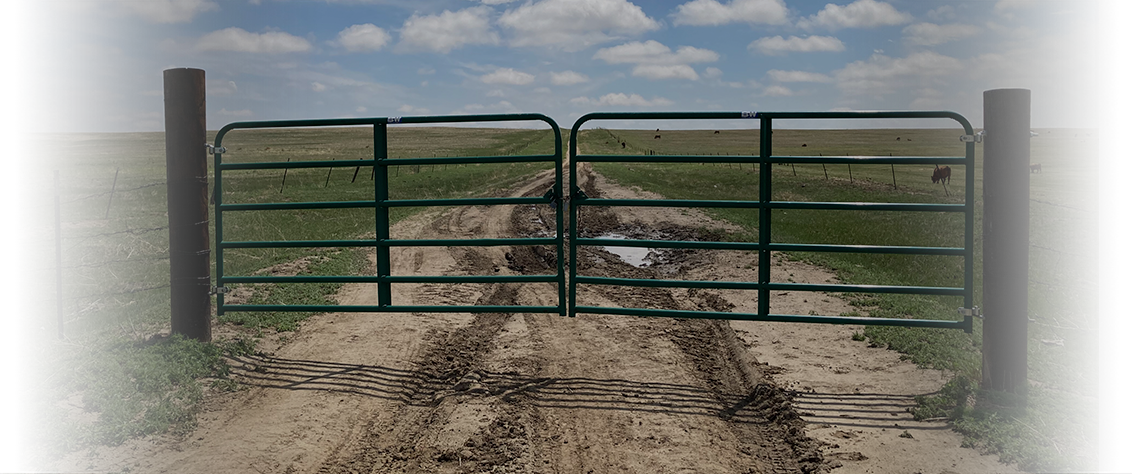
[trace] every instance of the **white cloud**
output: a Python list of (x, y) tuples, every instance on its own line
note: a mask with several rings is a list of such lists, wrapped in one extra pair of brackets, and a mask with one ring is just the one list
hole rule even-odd
[(207, 0), (146, 0), (142, 1), (130, 0), (120, 0), (118, 4), (149, 22), (162, 24), (175, 23), (190, 23), (198, 13), (220, 9), (215, 2)]
[(321, 92), (326, 90), (327, 86), (321, 83), (317, 82), (312, 82), (311, 85), (312, 90), (316, 92)]
[(905, 39), (913, 44), (928, 46), (932, 46), (975, 36), (980, 32), (980, 28), (972, 25), (953, 24), (943, 25), (939, 25), (931, 23), (920, 23), (904, 27), (903, 34)]
[(783, 0), (736, 0), (723, 4), (716, 0), (695, 0), (679, 5), (673, 16), (675, 25), (692, 25), (701, 26), (706, 25), (713, 26), (736, 22), (744, 22), (754, 24), (784, 24), (787, 20), (788, 10)]
[(515, 46), (547, 46), (560, 48), (566, 51), (579, 51), (591, 46), (659, 29), (661, 24), (648, 17), (640, 7), (626, 0), (543, 0), (538, 2), (529, 2), (515, 9), (506, 11), (498, 20), (499, 25), (513, 32), (511, 44)]
[(666, 46), (654, 40), (643, 42), (632, 42), (613, 47), (601, 49), (594, 54), (593, 59), (601, 59), (611, 64), (631, 63), (638, 64), (663, 65), (672, 65), (705, 62), (713, 62), (719, 60), (719, 55), (713, 51), (689, 46), (682, 46), (674, 53)]
[(489, 17), (492, 11), (489, 7), (481, 6), (453, 12), (446, 10), (438, 15), (420, 16), (415, 14), (405, 21), (400, 31), (401, 37), (398, 49), (405, 52), (423, 50), (446, 54), (454, 49), (458, 49), (466, 45), (484, 44), (495, 45), (500, 42), (499, 35), (491, 30)]
[(845, 50), (845, 46), (838, 38), (827, 36), (809, 36), (805, 38), (794, 36), (785, 39), (781, 36), (758, 38), (747, 46), (749, 50), (757, 50), (766, 55), (783, 55), (789, 52), (839, 52)]
[(655, 97), (650, 100), (644, 98), (637, 94), (609, 93), (596, 100), (586, 97), (579, 97), (571, 99), (571, 103), (578, 105), (595, 106), (610, 106), (623, 107), (627, 106), (648, 107), (654, 107), (672, 105), (673, 101), (660, 97)]
[(635, 67), (632, 73), (633, 77), (642, 77), (653, 80), (664, 79), (679, 79), (698, 80), (699, 77), (692, 67), (685, 64), (677, 65), (639, 65)]
[(391, 42), (391, 36), (384, 29), (368, 23), (351, 26), (341, 31), (338, 35), (338, 43), (347, 50), (353, 52), (378, 51)]
[(481, 0), (481, 4), (482, 3), (486, 5), (497, 5), (509, 3), (513, 2), (518, 0)]
[(879, 96), (908, 90), (917, 87), (921, 88), (934, 83), (941, 83), (946, 77), (963, 71), (965, 67), (961, 61), (951, 57), (932, 52), (918, 52), (903, 58), (892, 58), (876, 53), (866, 61), (857, 61), (834, 73), (839, 88), (848, 94), (861, 94)]
[(247, 109), (232, 111), (223, 108), (216, 113), (221, 116), (230, 117), (250, 117), (254, 115), (254, 113)]
[(282, 53), (305, 52), (312, 49), (311, 44), (305, 39), (283, 32), (268, 32), (260, 34), (249, 32), (240, 28), (232, 27), (207, 34), (197, 42), (196, 49), (202, 51), (229, 51), (255, 53)]
[(364, 106), (358, 106), (355, 110), (356, 113), (360, 113), (359, 114), (368, 112), (368, 108), (367, 108)]
[(807, 29), (819, 26), (833, 30), (841, 28), (868, 28), (897, 25), (910, 22), (913, 18), (910, 14), (898, 11), (890, 4), (873, 0), (858, 0), (845, 6), (840, 6), (833, 4), (827, 4), (823, 10), (799, 22), (798, 26)]
[(1002, 13), (1009, 11), (1031, 7), (1038, 5), (1034, 0), (1000, 0), (995, 5), (995, 12)]
[(420, 107), (416, 107), (408, 104), (404, 104), (398, 108), (398, 112), (409, 114), (420, 115), (425, 115), (429, 114), (430, 110), (426, 108)]
[(807, 82), (824, 83), (833, 82), (833, 78), (824, 74), (801, 71), (769, 70), (766, 75), (772, 80), (778, 82)]
[(493, 72), (480, 77), (483, 83), (491, 84), (527, 85), (534, 81), (535, 77), (531, 74), (515, 70), (511, 68), (500, 68)]
[(1012, 27), (996, 23), (992, 21), (989, 21), (985, 24), (988, 29), (1005, 37), (1018, 40), (1028, 40), (1037, 39), (1039, 36), (1035, 30), (1023, 25), (1023, 26)]
[(1099, 95), (1100, 33), (1098, 24), (1077, 20), (1073, 25), (1071, 33), (1066, 35), (1046, 36), (1022, 43), (1018, 47), (1001, 52), (981, 54), (971, 62), (971, 71), (974, 77), (988, 81), (988, 87), (1025, 87), (1048, 90), (1054, 88), (1058, 95), (1064, 95), (1066, 91), (1072, 91), (1072, 95)]
[[(208, 81), (207, 88), (207, 94), (210, 96), (229, 96), (234, 94), (238, 91), (238, 87), (234, 81)], [(158, 91), (158, 96), (163, 96), (163, 91)]]
[(488, 97), (503, 97), (506, 95), (505, 94), (502, 90), (496, 89), (484, 94)]
[(707, 78), (712, 79), (720, 77), (722, 75), (722, 71), (718, 68), (712, 67), (707, 67), (704, 72), (704, 77)]
[(417, 73), (420, 75), (428, 75), (435, 74), (436, 70), (430, 67), (423, 67), (419, 69), (418, 69)]
[(931, 10), (927, 13), (928, 18), (934, 19), (938, 21), (948, 20), (952, 20), (956, 18), (956, 13), (954, 7), (950, 5), (945, 5), (938, 8)]
[(570, 85), (588, 82), (590, 78), (586, 75), (572, 71), (564, 71), (562, 72), (551, 72), (551, 82), (555, 85)]
[(719, 60), (719, 54), (713, 51), (689, 46), (680, 46), (675, 53), (669, 48), (654, 40), (643, 42), (633, 42), (613, 47), (601, 49), (594, 54), (593, 58), (603, 60), (610, 64), (622, 64), (626, 63), (635, 64), (632, 76), (654, 79), (684, 79), (695, 80), (699, 77), (689, 64), (693, 63), (712, 62)]
[(777, 97), (790, 97), (796, 94), (790, 89), (786, 87), (779, 85), (772, 85), (766, 87), (763, 92), (762, 96)]

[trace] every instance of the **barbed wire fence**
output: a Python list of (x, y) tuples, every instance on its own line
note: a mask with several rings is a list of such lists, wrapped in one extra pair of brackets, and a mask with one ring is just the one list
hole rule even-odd
[[(164, 202), (166, 182), (162, 181), (144, 181), (151, 176), (131, 177), (128, 171), (119, 168), (106, 176), (90, 176), (63, 168), (54, 171), (50, 232), (40, 232), (48, 241), (37, 245), (54, 247), (53, 259), (38, 259), (41, 275), (48, 266), (53, 283), (55, 321), (60, 339), (73, 340), (108, 330), (137, 334), (150, 334), (168, 321), (169, 273), (168, 223), (163, 204), (155, 206), (155, 199)], [(90, 193), (91, 188), (103, 190)]]
[[(1057, 301), (1053, 295), (1059, 293), (1095, 294), (1099, 296), (1100, 290), (1100, 282), (1072, 274), (1070, 269), (1079, 267), (1078, 262), (1092, 268), (1100, 268), (1099, 243), (1096, 248), (1097, 252), (1092, 255), (1077, 242), (1062, 241), (1063, 245), (1057, 245), (1058, 248), (1036, 243), (1031, 238), (1030, 247), (1031, 268), (1038, 262), (1051, 258), (1055, 259), (1049, 267), (1054, 269), (1054, 273), (1044, 278), (1036, 277), (1033, 269), (1030, 273), (1029, 284), (1044, 287), (1046, 291), (1040, 293), (1040, 301), (1053, 312), (1037, 313), (1031, 308), (1031, 323), (1043, 327), (1057, 334), (1061, 331), (1070, 331), (1100, 339), (1100, 329), (1090, 322), (1089, 313), (1095, 310), (1081, 307), (1081, 299), (1072, 299), (1068, 301)], [(1087, 221), (1099, 221), (1100, 215), (1099, 210), (1063, 205), (1056, 202), (1031, 198), (1030, 202), (1068, 210), (1073, 213), (1080, 213), (1081, 217), (1070, 217)]]

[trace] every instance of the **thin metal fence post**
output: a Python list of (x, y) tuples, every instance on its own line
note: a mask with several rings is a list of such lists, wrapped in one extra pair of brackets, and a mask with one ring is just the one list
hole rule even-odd
[(114, 193), (116, 189), (116, 183), (120, 169), (121, 168), (116, 168), (114, 180), (112, 186), (108, 200), (107, 209), (104, 218), (108, 219)]
[(54, 179), (55, 235), (56, 271), (56, 291), (58, 334), (59, 339), (65, 338), (64, 325), (64, 316), (62, 290), (63, 290), (62, 279), (62, 246), (61, 223), (60, 190), (60, 170), (54, 170)]

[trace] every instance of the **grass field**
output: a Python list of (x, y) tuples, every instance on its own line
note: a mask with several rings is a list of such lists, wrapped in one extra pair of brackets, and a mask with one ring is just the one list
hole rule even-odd
[[(41, 219), (29, 229), (39, 247), (27, 250), (35, 255), (54, 256), (53, 170), (59, 170), (62, 232), (64, 344), (55, 343), (55, 261), (47, 256), (27, 272), (39, 291), (35, 294), (43, 337), (35, 353), (43, 368), (44, 410), (55, 422), (42, 428), (70, 433), (56, 442), (65, 450), (89, 443), (115, 443), (142, 434), (190, 429), (197, 405), (207, 391), (231, 389), (221, 355), (249, 351), (255, 337), (295, 328), (302, 314), (230, 313), (223, 320), (249, 329), (247, 336), (210, 345), (152, 336), (168, 332), (168, 238), (163, 135), (141, 133), (36, 137), (38, 157), (29, 204)], [(1096, 142), (1086, 131), (1043, 130), (1032, 141), (1032, 162), (1042, 162), (1044, 173), (1031, 175), (1030, 400), (1028, 408), (998, 408), (977, 392), (981, 327), (972, 336), (956, 331), (868, 328), (859, 336), (903, 352), (917, 364), (951, 370), (956, 378), (940, 396), (923, 400), (923, 416), (951, 415), (973, 443), (1033, 470), (1088, 470), (1094, 461), (1096, 376), (1096, 292), (1095, 257), (1095, 193), (1087, 184), (1096, 176)], [(966, 169), (956, 167), (948, 190), (930, 181), (932, 166), (775, 165), (774, 199), (826, 201), (962, 202)], [(952, 214), (778, 212), (774, 217), (776, 242), (904, 244), (959, 246), (962, 222)], [(888, 130), (775, 130), (775, 154), (929, 156), (963, 154), (958, 131)], [(222, 202), (361, 200), (374, 196), (368, 168), (342, 168), (313, 170), (263, 171), (226, 173)], [(316, 130), (234, 132), (225, 139), (226, 161), (346, 160), (372, 156), (369, 128), (337, 128)], [(390, 157), (494, 155), (552, 153), (553, 138), (548, 131), (390, 127)], [(758, 171), (747, 165), (633, 165), (599, 165), (610, 178), (676, 198), (724, 199), (757, 195)], [(225, 213), (226, 240), (356, 238), (373, 233), (373, 211), (312, 211), (303, 213)], [(652, 130), (586, 130), (579, 139), (589, 153), (691, 153), (758, 154), (758, 131), (665, 131), (659, 141)], [(492, 194), (547, 165), (440, 166), (391, 168), (391, 197), (453, 197)], [(791, 256), (828, 266), (847, 282), (960, 285), (959, 259), (800, 254)], [(956, 298), (882, 296), (855, 298), (861, 310), (878, 316), (955, 318)], [(245, 274), (312, 254), (308, 249), (226, 252), (226, 274)], [(367, 264), (358, 252), (317, 249), (317, 272), (351, 273)], [(323, 302), (334, 286), (307, 286), (300, 290), (257, 289), (256, 301)], [(735, 238), (751, 238), (758, 218), (751, 212), (715, 210), (715, 215), (748, 229)], [(981, 203), (981, 155), (977, 156), (975, 197)], [(970, 407), (964, 404), (970, 391), (981, 403)], [(101, 417), (77, 410), (75, 405), (99, 410)]]
[[(1095, 467), (1096, 328), (1095, 215), (1096, 140), (1089, 131), (1043, 130), (1031, 142), (1031, 163), (1042, 163), (1044, 173), (1031, 176), (1029, 377), (1030, 387), (1028, 407), (1012, 406), (978, 389), (982, 338), (981, 323), (970, 336), (957, 331), (878, 327), (868, 327), (859, 338), (900, 351), (917, 364), (951, 371), (955, 378), (939, 395), (922, 399), (919, 417), (951, 416), (970, 444), (1001, 455), (1004, 461), (1017, 461), (1024, 469), (1041, 471), (1088, 470)], [(774, 200), (866, 202), (963, 203), (965, 170), (955, 165), (949, 188), (930, 182), (933, 166), (774, 165), (772, 188)], [(773, 241), (795, 243), (962, 246), (962, 219), (960, 214), (776, 210), (773, 216)], [(960, 130), (774, 130), (774, 155), (963, 156)], [(625, 185), (638, 186), (674, 199), (755, 199), (758, 195), (759, 172), (749, 164), (629, 164), (595, 163), (596, 170)], [(591, 154), (759, 154), (758, 130), (709, 130), (663, 131), (659, 140), (653, 130), (593, 130), (582, 133), (578, 143)], [(827, 266), (848, 283), (948, 286), (962, 286), (961, 258), (943, 257), (800, 253), (789, 256)], [(962, 299), (911, 295), (851, 296), (853, 303), (874, 316), (954, 319)], [(981, 263), (982, 155), (977, 145), (974, 194), (976, 205), (976, 305), (982, 300)], [(709, 213), (745, 228), (734, 240), (756, 240), (758, 220), (756, 211), (709, 209)], [(969, 407), (968, 394), (979, 402)]]

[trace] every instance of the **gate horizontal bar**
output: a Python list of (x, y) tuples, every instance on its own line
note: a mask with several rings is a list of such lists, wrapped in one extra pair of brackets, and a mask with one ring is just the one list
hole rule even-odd
[(927, 165), (966, 165), (966, 158), (950, 156), (930, 157), (900, 157), (878, 156), (772, 156), (768, 158), (768, 162), (782, 164), (860, 164), (864, 165), (871, 164), (895, 164), (910, 165), (914, 164)]
[(319, 161), (264, 162), (221, 163), (218, 168), (223, 171), (238, 170), (281, 169), (323, 168), (342, 167), (373, 166), (375, 160), (369, 159), (361, 160)]
[(219, 279), (221, 284), (284, 283), (524, 283), (557, 282), (557, 275), (509, 275), (497, 276), (493, 275), (433, 276), (374, 276), (227, 276)]
[(773, 201), (768, 203), (768, 207), (774, 209), (835, 210), (887, 211), (928, 212), (966, 212), (966, 205), (962, 204), (906, 203), (849, 202), (810, 202), (788, 201)]
[[(964, 256), (966, 252), (964, 248), (944, 247), (858, 245), (796, 244), (783, 244), (776, 243), (766, 245), (766, 250), (777, 251), (857, 253), (919, 255)], [(639, 240), (606, 239), (598, 238), (578, 238), (574, 241), (579, 245), (617, 247), (654, 248), (714, 249), (721, 250), (763, 250), (762, 244), (750, 242), (715, 242), (693, 241)]]
[[(387, 240), (380, 243), (392, 247), (433, 247), (456, 246), (478, 247), (520, 245), (552, 245), (556, 243), (556, 238), (515, 238), (511, 239), (430, 239), (408, 240)], [(238, 248), (312, 248), (335, 247), (373, 247), (379, 245), (379, 242), (373, 239), (367, 240), (326, 240), (304, 241), (227, 241), (219, 243), (219, 247), (227, 249)]]
[(673, 241), (651, 240), (629, 240), (594, 238), (577, 238), (573, 241), (578, 245), (616, 247), (636, 247), (659, 248), (704, 249), (729, 250), (757, 250), (761, 248), (759, 243), (745, 242), (721, 242), (699, 241)]
[(781, 283), (770, 283), (762, 284), (754, 282), (708, 281), (668, 280), (638, 279), (584, 276), (579, 275), (574, 277), (574, 281), (579, 284), (587, 284), (663, 288), (709, 288), (751, 290), (763, 289), (783, 291), (800, 291), (845, 293), (860, 292), (871, 293), (916, 294), (951, 296), (962, 296), (964, 289), (951, 287), (894, 286), (878, 285), (840, 285)]
[(387, 200), (378, 203), (378, 206), (387, 207), (437, 206), (460, 206), (483, 205), (511, 205), (534, 204), (545, 204), (551, 202), (551, 198), (537, 197), (515, 197), (513, 198), (472, 198), (450, 199), (394, 200)]
[[(819, 164), (855, 164), (866, 165), (870, 164), (935, 165), (964, 165), (967, 159), (961, 157), (900, 157), (878, 156), (771, 156), (766, 161), (770, 163)], [(580, 162), (655, 163), (723, 163), (758, 164), (764, 160), (758, 155), (595, 155), (579, 154), (574, 159)]]
[(325, 209), (375, 208), (375, 204), (373, 200), (366, 201), (337, 201), (274, 203), (253, 203), (231, 204), (221, 204), (217, 206), (220, 211), (251, 211), (274, 210), (300, 210)]
[(758, 208), (762, 206), (758, 201), (695, 200), (668, 200), (664, 199), (656, 200), (614, 199), (588, 198), (573, 200), (574, 205), (600, 206), (649, 207), (700, 207), (723, 208)]
[(513, 156), (480, 156), (458, 157), (429, 157), (407, 158), (388, 158), (380, 161), (384, 166), (391, 166), (424, 165), (445, 164), (485, 164), (539, 162), (554, 162), (556, 159), (555, 155), (517, 155)]
[(224, 241), (218, 243), (218, 247), (222, 249), (245, 248), (313, 248), (336, 247), (372, 247), (377, 245), (374, 239), (368, 240), (326, 240), (304, 241)]
[(250, 312), (254, 311), (336, 313), (341, 312), (370, 312), (379, 313), (402, 312), (462, 313), (559, 313), (559, 307), (555, 306), (402, 306), (392, 305), (388, 306), (372, 305), (252, 305), (248, 304), (232, 305), (225, 304), (222, 308), (224, 312)]
[(551, 237), (546, 238), (514, 238), (492, 239), (423, 239), (389, 240), (385, 241), (385, 245), (404, 247), (447, 247), (474, 246), (478, 247), (497, 246), (503, 246), (552, 245), (556, 243), (556, 239)]
[(748, 313), (731, 313), (653, 309), (576, 306), (575, 311), (579, 313), (678, 318), (701, 319), (715, 319), (780, 322), (838, 324), (917, 327), (934, 328), (962, 329), (969, 332), (970, 319), (958, 320), (938, 320), (826, 316), (768, 314), (764, 316)]
[[(965, 212), (966, 208), (963, 204), (888, 203), (860, 202), (808, 202), (786, 201), (772, 201), (764, 206), (772, 209), (842, 210), (884, 211), (937, 212)], [(765, 207), (757, 201), (690, 200), (643, 200), (586, 198), (573, 201), (575, 205), (584, 206), (664, 207), (696, 207), (719, 208), (760, 208)]]

